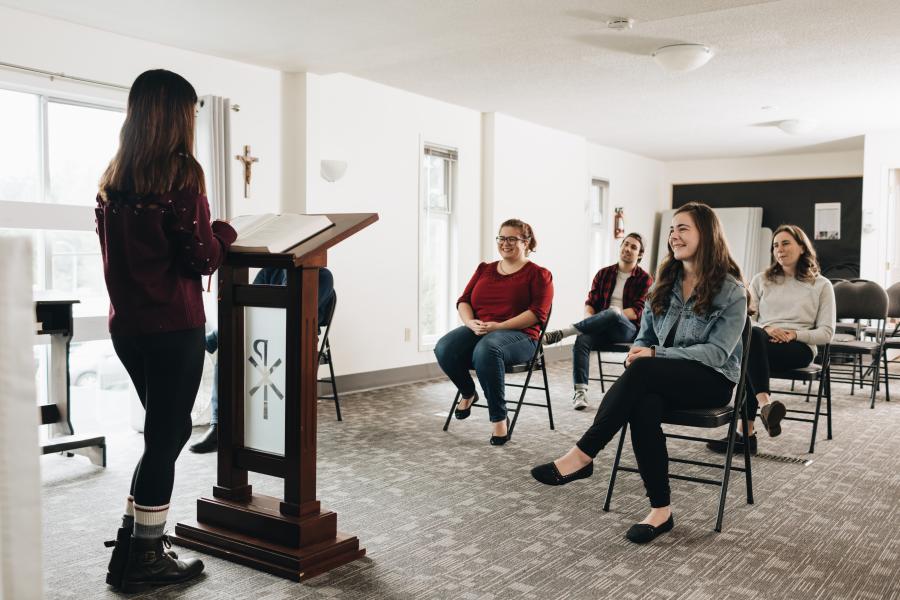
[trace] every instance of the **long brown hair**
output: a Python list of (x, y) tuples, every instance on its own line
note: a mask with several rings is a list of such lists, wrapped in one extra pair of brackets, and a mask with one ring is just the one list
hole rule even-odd
[[(697, 281), (694, 291), (696, 298), (693, 309), (696, 314), (704, 314), (709, 311), (714, 297), (720, 290), (728, 274), (743, 282), (740, 268), (732, 257), (719, 220), (714, 211), (706, 204), (695, 202), (690, 202), (677, 209), (675, 214), (689, 213), (700, 234), (699, 244), (693, 261), (696, 265)], [(668, 306), (668, 298), (677, 277), (684, 270), (681, 261), (675, 259), (671, 244), (667, 243), (668, 253), (657, 268), (656, 285), (651, 293), (651, 309), (656, 316), (662, 314)]]
[(526, 239), (526, 256), (536, 250), (537, 242), (533, 229), (529, 224), (519, 219), (514, 218), (504, 221), (500, 226), (498, 233), (504, 227), (512, 227), (517, 228), (520, 230), (522, 237)]
[(147, 71), (138, 76), (131, 87), (128, 99), (126, 117), (120, 133), (120, 147), (101, 178), (99, 185), (101, 197), (106, 201), (108, 192), (122, 192), (138, 195), (161, 194), (176, 190), (189, 189), (205, 195), (205, 186), (202, 168), (193, 156), (196, 93), (192, 85), (178, 74), (161, 69)]
[[(773, 235), (773, 244), (775, 236), (782, 232), (787, 232), (803, 250), (795, 269), (795, 279), (811, 284), (820, 272), (816, 251), (808, 237), (799, 226), (788, 224), (783, 224), (776, 229)], [(772, 248), (770, 265), (765, 272), (765, 279), (774, 283), (777, 277), (784, 274), (783, 267), (775, 260), (774, 248)]]

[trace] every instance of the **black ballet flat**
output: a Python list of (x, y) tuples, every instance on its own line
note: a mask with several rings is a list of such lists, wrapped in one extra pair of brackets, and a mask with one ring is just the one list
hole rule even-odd
[(471, 413), (471, 408), (478, 400), (478, 395), (476, 391), (470, 404), (468, 408), (464, 409), (454, 409), (454, 417), (459, 420), (465, 419), (469, 417)]
[(546, 485), (557, 486), (564, 485), (573, 481), (590, 477), (593, 473), (593, 461), (580, 469), (568, 475), (562, 475), (553, 461), (551, 462), (534, 467), (531, 471), (532, 477), (539, 482)]
[(506, 418), (507, 428), (507, 434), (503, 436), (498, 436), (492, 435), (490, 438), (490, 444), (496, 446), (501, 446), (508, 442), (510, 438), (509, 432), (510, 422), (508, 417)]
[(630, 541), (639, 544), (644, 544), (651, 541), (661, 534), (671, 531), (674, 526), (674, 519), (671, 513), (669, 519), (661, 525), (657, 527), (647, 524), (636, 524), (630, 527), (624, 536)]

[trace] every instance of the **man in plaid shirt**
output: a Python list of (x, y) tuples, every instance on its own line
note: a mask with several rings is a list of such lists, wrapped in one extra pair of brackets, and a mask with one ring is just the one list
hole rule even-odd
[(604, 344), (630, 342), (634, 339), (639, 328), (645, 300), (652, 282), (651, 276), (638, 265), (644, 253), (644, 245), (641, 235), (631, 232), (622, 240), (618, 262), (602, 269), (595, 276), (585, 306), (585, 319), (566, 328), (546, 332), (544, 339), (544, 344), (553, 344), (571, 335), (577, 335), (573, 350), (573, 374), (574, 384), (573, 409), (582, 410), (588, 406), (587, 398), (590, 352)]

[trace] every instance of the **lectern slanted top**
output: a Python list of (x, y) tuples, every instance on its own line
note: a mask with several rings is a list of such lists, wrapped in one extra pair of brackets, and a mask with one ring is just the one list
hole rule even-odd
[[(175, 542), (299, 582), (365, 555), (356, 537), (337, 532), (337, 514), (321, 507), (316, 495), (317, 371), (317, 317), (318, 269), (326, 266), (328, 249), (378, 220), (376, 213), (328, 214), (335, 225), (282, 254), (229, 254), (219, 273), (219, 440), (216, 482), (212, 496), (198, 499), (197, 520), (176, 525)], [(284, 479), (283, 498), (254, 494), (248, 479), (249, 470)], [(252, 267), (274, 267), (287, 269), (287, 286), (248, 285), (248, 269)], [(283, 427), (278, 423), (283, 414)]]

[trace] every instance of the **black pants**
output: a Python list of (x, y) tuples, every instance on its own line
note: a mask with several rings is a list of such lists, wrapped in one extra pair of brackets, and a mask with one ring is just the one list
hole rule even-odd
[(694, 360), (659, 358), (636, 359), (606, 393), (599, 407), (592, 425), (577, 443), (578, 448), (593, 458), (607, 445), (626, 423), (630, 425), (633, 450), (652, 507), (657, 508), (670, 505), (667, 448), (661, 426), (662, 416), (667, 409), (714, 408), (729, 404), (735, 384), (713, 369)]
[(205, 349), (205, 335), (203, 326), (194, 329), (154, 334), (124, 336), (113, 335), (112, 340), (116, 353), (129, 374), (145, 411), (144, 434), (145, 445), (143, 454), (134, 471), (131, 488), (135, 503), (144, 506), (162, 506), (169, 502), (173, 488), (175, 462), (191, 433), (191, 411), (201, 381)]
[(809, 365), (813, 359), (813, 354), (811, 349), (807, 344), (795, 341), (783, 343), (777, 343), (771, 342), (769, 336), (762, 328), (753, 327), (751, 338), (747, 370), (748, 396), (747, 401), (748, 415), (751, 422), (757, 416), (758, 404), (756, 393), (770, 393), (770, 373), (773, 368), (778, 371), (800, 368)]

